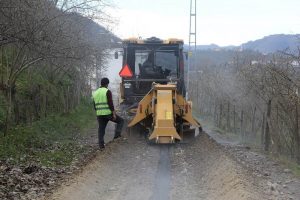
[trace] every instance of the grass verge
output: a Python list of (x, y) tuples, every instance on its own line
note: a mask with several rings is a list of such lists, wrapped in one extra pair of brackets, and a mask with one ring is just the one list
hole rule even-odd
[(40, 165), (53, 167), (60, 166), (68, 166), (76, 156), (78, 154), (84, 151), (85, 146), (80, 144), (80, 138), (84, 137), (86, 133), (85, 129), (95, 124), (95, 114), (91, 104), (84, 102), (69, 114), (52, 115), (42, 120), (34, 122), (31, 126), (17, 126), (12, 129), (7, 136), (1, 136), (0, 141), (0, 160), (15, 164), (23, 164), (36, 163)]
[(300, 177), (300, 165), (299, 165), (294, 161), (293, 161), (290, 159), (284, 156), (271, 156), (272, 158), (273, 159), (277, 161), (282, 165), (287, 168), (291, 170), (293, 174), (297, 176), (298, 177)]
[[(195, 116), (197, 117), (203, 126), (208, 128), (210, 130), (217, 133), (225, 136), (229, 139), (231, 140), (240, 142), (242, 144), (246, 144), (252, 147), (254, 147), (254, 149), (258, 149), (259, 152), (264, 153), (260, 146), (256, 143), (244, 141), (242, 139), (239, 135), (240, 134), (235, 134), (219, 128), (215, 126), (213, 122), (209, 119), (207, 119), (201, 116), (197, 113)], [(281, 164), (284, 168), (287, 168), (291, 170), (293, 174), (297, 176), (298, 177), (300, 177), (300, 165), (299, 165), (293, 160), (292, 160), (286, 156), (280, 155), (276, 155), (268, 154), (268, 155), (271, 159), (275, 160)]]

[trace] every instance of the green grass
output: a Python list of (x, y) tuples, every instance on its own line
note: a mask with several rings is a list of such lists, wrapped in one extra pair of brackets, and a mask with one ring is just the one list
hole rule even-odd
[(87, 131), (83, 130), (96, 124), (95, 115), (92, 105), (88, 103), (83, 103), (70, 113), (68, 114), (52, 115), (42, 120), (35, 122), (30, 126), (19, 126), (15, 127), (9, 132), (7, 136), (0, 136), (0, 160), (7, 160), (12, 163), (27, 163), (36, 162), (42, 165), (49, 166), (62, 166), (69, 165), (77, 154), (78, 154), (85, 149), (78, 142), (78, 138), (84, 137)]
[(298, 176), (299, 178), (300, 176), (300, 165), (299, 165), (294, 161), (293, 161), (285, 156), (271, 156), (273, 160), (274, 159), (277, 160), (282, 165), (286, 168), (290, 169), (294, 175)]
[(232, 133), (234, 132), (227, 131), (218, 127), (213, 123), (211, 119), (207, 118), (205, 118), (201, 116), (198, 114), (195, 115), (197, 119), (198, 119), (202, 126), (204, 126), (211, 130), (220, 134), (223, 135), (229, 136), (231, 138), (236, 139), (234, 140), (239, 140), (239, 138), (238, 134)]

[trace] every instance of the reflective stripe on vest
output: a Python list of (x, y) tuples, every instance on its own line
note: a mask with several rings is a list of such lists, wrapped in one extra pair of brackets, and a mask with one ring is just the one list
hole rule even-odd
[(102, 87), (98, 89), (93, 93), (93, 98), (95, 103), (96, 111), (97, 116), (102, 115), (108, 115), (112, 114), (111, 109), (110, 111), (107, 99), (107, 93), (108, 89), (104, 87)]

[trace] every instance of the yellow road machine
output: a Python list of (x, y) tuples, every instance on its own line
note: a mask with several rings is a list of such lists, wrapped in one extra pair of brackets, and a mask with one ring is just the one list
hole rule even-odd
[[(162, 40), (154, 37), (143, 40), (135, 38), (123, 40), (123, 66), (119, 74), (122, 79), (120, 86), (120, 92), (121, 100), (120, 109), (129, 113), (133, 113), (133, 116), (127, 127), (132, 127), (137, 125), (141, 125), (145, 128), (143, 130), (148, 140), (158, 143), (174, 143), (183, 140), (185, 134), (195, 133), (195, 129), (202, 130), (200, 123), (192, 116), (192, 102), (185, 100), (184, 67), (184, 58), (187, 58), (183, 51), (183, 41), (175, 39)], [(115, 57), (118, 58), (118, 52), (116, 52)]]

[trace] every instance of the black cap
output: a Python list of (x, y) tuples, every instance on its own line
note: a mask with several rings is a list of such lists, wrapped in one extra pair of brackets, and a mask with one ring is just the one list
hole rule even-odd
[(109, 79), (105, 77), (106, 78), (102, 78), (101, 81), (101, 86), (105, 86), (109, 84)]

